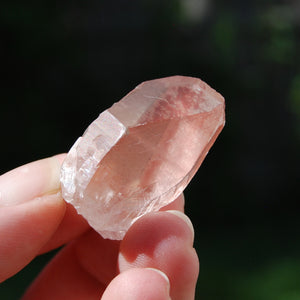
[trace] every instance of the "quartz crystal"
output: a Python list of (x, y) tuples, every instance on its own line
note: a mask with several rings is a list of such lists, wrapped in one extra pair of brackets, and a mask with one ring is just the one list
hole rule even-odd
[(83, 136), (78, 139), (69, 152), (62, 166), (61, 173), (62, 194), (65, 200), (73, 205), (80, 214), (88, 221), (91, 226), (105, 238), (114, 239), (122, 239), (127, 230), (134, 221), (148, 212), (156, 211), (173, 201), (185, 188), (199, 167), (224, 125), (224, 98), (200, 79), (181, 76), (174, 76), (143, 82), (121, 100), (105, 111), (88, 127)]

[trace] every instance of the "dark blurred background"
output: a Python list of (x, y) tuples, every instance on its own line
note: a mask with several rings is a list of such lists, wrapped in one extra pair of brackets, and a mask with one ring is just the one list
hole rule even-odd
[[(0, 8), (1, 40), (0, 44), (2, 81), (0, 118), (1, 140), (0, 173), (5, 172), (24, 163), (67, 151), (78, 137), (100, 112), (112, 105), (142, 81), (176, 74), (200, 77), (226, 98), (226, 126), (195, 177), (186, 191), (186, 210), (195, 225), (196, 235), (195, 246), (202, 262), (196, 299), (250, 300), (300, 300), (300, 206), (299, 202), (300, 78), (300, 2), (296, 0), (277, 1), (265, 0), (149, 0), (129, 1), (125, 0), (103, 1), (17, 1), (1, 1)], [(19, 274), (0, 285), (0, 299), (18, 299), (51, 255), (38, 258)]]

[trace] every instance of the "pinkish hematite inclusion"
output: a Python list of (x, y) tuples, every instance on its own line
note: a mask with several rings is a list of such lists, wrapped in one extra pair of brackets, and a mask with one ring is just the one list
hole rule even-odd
[(62, 194), (65, 200), (73, 205), (80, 214), (88, 221), (91, 226), (105, 238), (116, 239), (122, 239), (127, 230), (134, 221), (148, 212), (156, 211), (170, 203), (179, 196), (200, 166), (208, 151), (223, 128), (225, 119), (224, 112), (225, 105), (223, 97), (200, 79), (181, 76), (175, 76), (143, 82), (121, 100), (105, 111), (88, 127), (83, 136), (78, 139), (69, 152), (62, 166), (61, 173)]

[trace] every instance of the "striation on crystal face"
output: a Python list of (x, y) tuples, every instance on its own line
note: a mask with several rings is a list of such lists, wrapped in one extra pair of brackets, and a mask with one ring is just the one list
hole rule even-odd
[(224, 111), (225, 105), (223, 97), (201, 80), (196, 78), (180, 76), (175, 76), (143, 82), (121, 100), (105, 111), (88, 127), (83, 136), (78, 139), (69, 152), (62, 166), (61, 173), (62, 194), (65, 200), (73, 205), (80, 214), (88, 221), (91, 226), (105, 238), (116, 239), (122, 239), (127, 230), (133, 222), (146, 213), (158, 210), (171, 202), (179, 196), (196, 172), (224, 125), (225, 119)]

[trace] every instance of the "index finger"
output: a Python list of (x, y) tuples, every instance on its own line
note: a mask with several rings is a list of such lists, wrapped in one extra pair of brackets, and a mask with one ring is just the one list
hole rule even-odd
[[(15, 274), (31, 261), (49, 241), (56, 231), (61, 223), (65, 225), (64, 219), (71, 220), (73, 224), (79, 219), (79, 227), (75, 225), (75, 231), (79, 231), (88, 227), (77, 215), (71, 215), (71, 217), (65, 217), (66, 205), (61, 196), (59, 179), (60, 165), (65, 155), (58, 155), (53, 157), (37, 161), (18, 168), (0, 176), (0, 232), (0, 282)], [(62, 228), (63, 236), (56, 234), (56, 241), (52, 239), (52, 247), (68, 241), (75, 236), (73, 228), (66, 229)]]

